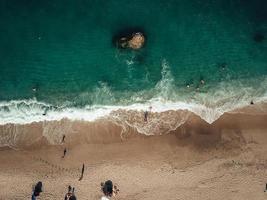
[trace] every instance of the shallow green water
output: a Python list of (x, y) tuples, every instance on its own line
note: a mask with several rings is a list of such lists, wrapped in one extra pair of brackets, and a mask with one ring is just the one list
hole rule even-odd
[[(267, 4), (265, 0), (250, 1), (228, 0), (207, 0), (203, 1), (191, 0), (133, 0), (129, 1), (121, 0), (68, 0), (64, 1), (56, 0), (45, 1), (25, 0), (0, 0), (0, 100), (5, 101), (37, 98), (37, 100), (59, 106), (66, 105), (73, 107), (80, 107), (97, 104), (104, 105), (127, 105), (137, 102), (143, 103), (150, 99), (161, 97), (165, 100), (187, 102), (192, 102), (214, 107), (219, 101), (236, 101), (245, 97), (244, 101), (266, 96), (267, 87), (265, 83), (267, 72), (267, 41), (256, 42), (253, 38), (256, 33), (260, 33), (266, 37), (267, 29)], [(144, 31), (147, 40), (144, 48), (139, 51), (119, 50), (112, 44), (112, 38), (120, 31), (133, 28)], [(205, 85), (200, 84), (201, 79), (205, 80)], [(36, 93), (31, 89), (36, 88)]]

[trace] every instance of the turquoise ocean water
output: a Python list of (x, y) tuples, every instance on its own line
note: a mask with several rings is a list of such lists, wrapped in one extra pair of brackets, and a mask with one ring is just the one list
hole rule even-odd
[[(121, 108), (145, 110), (150, 106), (156, 111), (186, 109), (193, 111), (207, 121), (212, 122), (225, 112), (246, 105), (251, 101), (262, 101), (267, 95), (267, 1), (261, 0), (250, 1), (246, 0), (202, 0), (152, 0), (49, 0), (45, 1), (27, 0), (0, 0), (0, 123), (25, 123), (44, 120), (60, 119), (64, 117), (90, 120), (106, 115), (112, 110)], [(146, 37), (146, 43), (143, 49), (137, 51), (117, 49), (113, 42), (113, 38), (119, 33), (127, 30), (138, 30), (143, 31)], [(205, 80), (205, 84), (200, 84), (201, 80)]]

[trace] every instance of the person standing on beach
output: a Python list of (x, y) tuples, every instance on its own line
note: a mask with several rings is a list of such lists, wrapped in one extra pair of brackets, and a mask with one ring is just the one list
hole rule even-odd
[(65, 196), (64, 200), (77, 200), (76, 195), (75, 197), (74, 190), (75, 189), (73, 186), (73, 188), (70, 186), (68, 186), (68, 191), (66, 195)]
[(33, 192), (31, 200), (32, 198), (32, 200), (36, 200), (36, 199), (40, 194), (42, 191), (42, 183), (40, 180), (35, 186)]
[(72, 191), (72, 196), (68, 199), (71, 200), (77, 200), (77, 199), (74, 193), (75, 188), (73, 186)]
[(65, 141), (65, 135), (64, 133), (62, 139), (61, 143), (64, 143)]
[(67, 151), (65, 147), (62, 158), (64, 158), (66, 154)]
[(72, 194), (72, 188), (69, 184), (68, 189), (68, 191), (65, 196), (64, 200), (69, 200)]
[(85, 168), (85, 165), (83, 163), (80, 179), (79, 177), (79, 181), (81, 181), (82, 180)]
[(145, 111), (144, 114), (144, 122), (147, 122), (148, 115), (148, 111)]
[[(148, 113), (149, 115), (148, 111), (145, 111), (144, 114), (144, 122), (147, 122), (148, 120)], [(149, 107), (150, 113), (152, 109), (152, 106)]]

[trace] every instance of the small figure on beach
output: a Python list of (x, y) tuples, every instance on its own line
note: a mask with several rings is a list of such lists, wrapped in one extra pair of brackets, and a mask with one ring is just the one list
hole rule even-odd
[(200, 82), (202, 85), (206, 83), (205, 82), (202, 78), (200, 81)]
[(62, 158), (66, 157), (65, 156), (67, 151), (65, 147), (64, 149)]
[[(148, 120), (148, 116), (149, 112), (147, 111), (145, 111), (144, 114), (144, 122), (147, 122)], [(151, 113), (152, 107), (153, 106), (149, 106), (149, 109)]]
[(64, 143), (65, 141), (65, 135), (64, 133), (62, 139), (61, 143)]
[(64, 200), (67, 200), (71, 197), (72, 193), (72, 188), (69, 184), (68, 189), (68, 191), (65, 196)]
[(80, 179), (79, 177), (79, 181), (81, 181), (82, 180), (85, 168), (85, 165), (83, 163)]
[(119, 190), (117, 187), (118, 186), (113, 185), (113, 182), (110, 180), (106, 181), (104, 184), (102, 181), (101, 185), (101, 189), (104, 194), (105, 195), (101, 197), (101, 200), (109, 200), (109, 198), (118, 194)]
[(147, 122), (148, 115), (148, 111), (145, 111), (144, 114), (144, 122)]
[(64, 200), (76, 200), (77, 199), (74, 193), (75, 188), (74, 187), (72, 188), (69, 184), (68, 189), (68, 191), (65, 196)]
[(250, 105), (254, 105), (254, 101), (252, 100), (251, 99)]
[(42, 182), (40, 181), (35, 185), (32, 196), (32, 200), (36, 200), (36, 197), (38, 197), (42, 191)]

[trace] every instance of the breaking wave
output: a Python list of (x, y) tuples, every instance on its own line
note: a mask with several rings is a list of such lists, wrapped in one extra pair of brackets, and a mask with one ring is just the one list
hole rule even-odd
[[(94, 100), (94, 104), (90, 105), (77, 106), (68, 102), (61, 105), (54, 105), (39, 101), (35, 99), (4, 101), (0, 102), (0, 125), (4, 126), (0, 134), (1, 141), (0, 146), (6, 145), (16, 137), (20, 131), (15, 128), (10, 128), (12, 124), (22, 125), (37, 122), (41, 122), (47, 125), (49, 121), (59, 121), (65, 119), (72, 121), (78, 121), (93, 122), (101, 120), (111, 121), (122, 128), (122, 132), (127, 132), (127, 127), (134, 128), (138, 132), (147, 135), (153, 135), (164, 134), (176, 129), (187, 121), (192, 112), (207, 122), (212, 123), (225, 113), (247, 106), (252, 99), (255, 103), (266, 102), (267, 91), (266, 89), (267, 81), (266, 76), (256, 80), (246, 80), (246, 83), (250, 82), (250, 84), (243, 85), (242, 80), (233, 80), (226, 82), (220, 82), (217, 86), (211, 87), (206, 85), (199, 91), (192, 87), (185, 87), (179, 90), (175, 85), (175, 80), (172, 75), (167, 62), (163, 61), (162, 66), (161, 79), (153, 89), (125, 95), (119, 94), (115, 92), (105, 84), (101, 82), (100, 87), (95, 89), (94, 93), (90, 94), (90, 98)], [(59, 136), (51, 136), (48, 125), (42, 130), (51, 138), (58, 137), (64, 133), (53, 133)], [(144, 122), (144, 112), (149, 111), (148, 122)], [(84, 99), (88, 98), (88, 94), (82, 94), (77, 98)], [(115, 98), (119, 96), (123, 97), (119, 101)], [(252, 84), (257, 81), (257, 87)]]

